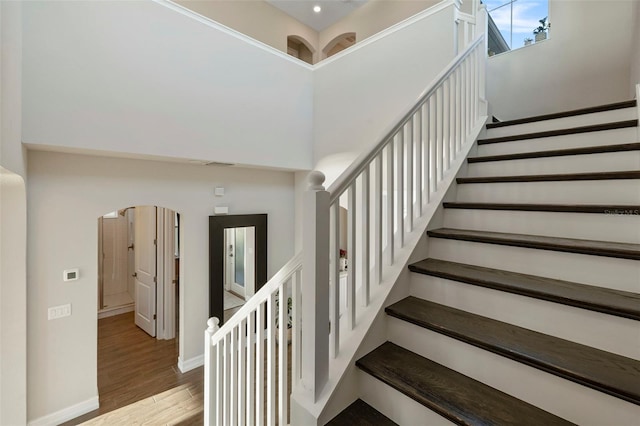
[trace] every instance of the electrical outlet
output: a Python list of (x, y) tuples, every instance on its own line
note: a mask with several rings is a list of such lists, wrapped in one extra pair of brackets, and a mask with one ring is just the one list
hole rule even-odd
[(62, 305), (48, 308), (48, 320), (58, 319), (64, 317), (70, 316), (71, 314), (71, 305), (69, 304), (65, 304), (67, 305)]

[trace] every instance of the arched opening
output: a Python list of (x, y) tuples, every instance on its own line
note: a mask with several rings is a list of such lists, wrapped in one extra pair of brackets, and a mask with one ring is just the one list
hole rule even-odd
[[(178, 383), (164, 382), (163, 376), (175, 376), (174, 366), (179, 354), (178, 340), (178, 320), (182, 316), (179, 309), (180, 229), (180, 214), (170, 209), (156, 206), (130, 206), (107, 212), (97, 218), (98, 235), (98, 389), (102, 411), (106, 412), (151, 396)], [(125, 389), (138, 389), (125, 398), (121, 396)]]
[(179, 245), (179, 214), (169, 209), (153, 206), (132, 206), (106, 213), (98, 219), (98, 318), (104, 318), (128, 312), (135, 311), (136, 324), (151, 336), (160, 339), (169, 340), (175, 338), (176, 323), (175, 319), (177, 310), (176, 305), (180, 256)]
[(323, 52), (325, 58), (330, 57), (348, 48), (355, 44), (356, 40), (356, 32), (348, 32), (337, 36), (324, 47)]
[(301, 37), (296, 35), (291, 35), (287, 37), (287, 53), (309, 64), (313, 64), (313, 54), (315, 50), (308, 41)]

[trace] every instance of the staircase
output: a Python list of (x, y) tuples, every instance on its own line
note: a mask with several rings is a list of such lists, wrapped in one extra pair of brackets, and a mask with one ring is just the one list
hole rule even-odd
[(477, 140), (477, 152), (467, 158), (466, 176), (457, 178), (455, 196), (443, 204), (443, 222), (427, 232), (428, 258), (410, 265), (410, 296), (386, 307), (388, 341), (358, 360), (359, 399), (328, 423), (332, 425), (378, 425), (487, 424), (552, 425), (558, 424), (633, 425), (640, 419), (640, 172), (640, 151), (637, 102), (632, 101), (487, 125), (487, 138)]

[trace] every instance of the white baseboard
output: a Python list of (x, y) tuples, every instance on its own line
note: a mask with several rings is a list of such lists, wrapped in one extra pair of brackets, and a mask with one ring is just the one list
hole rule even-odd
[(178, 357), (178, 367), (181, 372), (184, 373), (204, 365), (204, 354), (197, 356), (187, 360), (183, 360), (182, 358)]
[(99, 408), (99, 397), (95, 396), (87, 400), (47, 415), (31, 421), (27, 424), (30, 426), (45, 426), (56, 425), (73, 419)]
[(122, 307), (109, 309), (107, 310), (99, 311), (98, 314), (98, 319), (101, 319), (125, 313), (134, 311), (135, 307), (135, 305), (134, 304), (130, 304)]

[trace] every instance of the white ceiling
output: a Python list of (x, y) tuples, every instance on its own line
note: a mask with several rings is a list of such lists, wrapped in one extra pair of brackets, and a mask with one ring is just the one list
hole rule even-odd
[[(297, 20), (318, 31), (321, 31), (343, 18), (354, 10), (367, 2), (369, 0), (266, 0), (267, 2), (288, 14)], [(315, 5), (319, 5), (322, 9), (320, 13), (316, 13), (312, 10)]]

